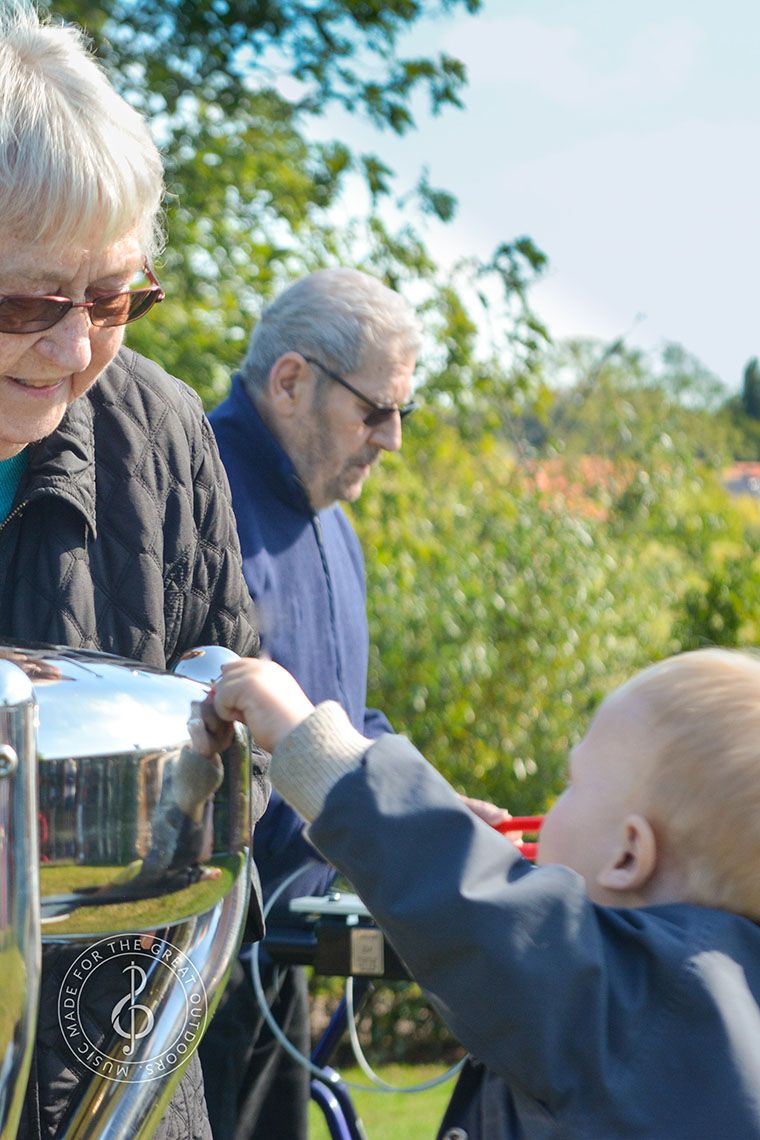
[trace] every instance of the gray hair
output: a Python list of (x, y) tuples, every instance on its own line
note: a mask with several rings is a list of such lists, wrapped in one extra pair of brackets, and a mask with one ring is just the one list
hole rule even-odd
[(90, 51), (83, 33), (77, 28), (41, 20), (31, 0), (0, 0), (0, 217), (3, 229), (22, 241), (94, 246), (93, 233), (100, 249), (135, 230), (148, 257), (154, 255), (161, 243), (160, 209), (163, 186), (163, 164), (143, 118), (119, 96)]
[(402, 296), (371, 276), (352, 268), (332, 268), (316, 271), (293, 284), (265, 309), (252, 334), (241, 372), (249, 391), (256, 395), (264, 390), (272, 367), (281, 356), (290, 351), (313, 356), (328, 367), (350, 375), (360, 370), (366, 354), (374, 348), (401, 356), (417, 355), (420, 345), (420, 326), (414, 310)]

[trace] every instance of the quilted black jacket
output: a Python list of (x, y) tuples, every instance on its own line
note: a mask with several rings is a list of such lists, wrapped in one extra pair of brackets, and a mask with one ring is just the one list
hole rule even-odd
[(247, 655), (257, 652), (258, 642), (248, 592), (240, 568), (239, 547), (224, 474), (213, 437), (196, 395), (153, 363), (124, 348), (91, 389), (72, 404), (57, 431), (31, 449), (29, 466), (9, 519), (0, 526), (0, 636), (99, 649), (161, 667), (170, 666), (188, 647), (220, 643)]
[[(124, 348), (91, 389), (72, 404), (57, 431), (30, 449), (29, 465), (10, 516), (0, 527), (0, 640), (41, 642), (99, 649), (161, 667), (170, 667), (187, 649), (204, 644), (222, 644), (246, 656), (258, 652), (258, 637), (248, 591), (241, 572), (239, 550), (226, 480), (210, 430), (196, 395), (153, 363)], [(80, 1080), (58, 1026), (43, 1012), (58, 1000), (54, 981), (68, 952), (51, 948), (44, 956), (40, 1022), (33, 1068), (19, 1136), (54, 1137)], [(158, 1136), (170, 1140), (209, 1136), (199, 1064), (194, 1056), (171, 1103)], [(262, 814), (268, 790), (263, 774), (255, 782), (254, 818)]]

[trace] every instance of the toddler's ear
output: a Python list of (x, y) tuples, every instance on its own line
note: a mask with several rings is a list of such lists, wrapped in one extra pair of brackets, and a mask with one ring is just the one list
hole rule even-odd
[(630, 892), (641, 892), (657, 869), (657, 842), (652, 826), (644, 816), (635, 813), (627, 817), (622, 826), (620, 844), (612, 859), (597, 875), (597, 883), (602, 887), (611, 891)]

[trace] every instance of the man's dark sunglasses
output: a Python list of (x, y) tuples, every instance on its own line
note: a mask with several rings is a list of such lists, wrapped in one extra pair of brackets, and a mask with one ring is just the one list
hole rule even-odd
[(402, 421), (419, 407), (418, 403), (413, 401), (401, 406), (379, 404), (354, 387), (341, 376), (310, 356), (301, 354), (306, 362), (320, 369), (326, 376), (346, 389), (365, 403), (372, 409), (363, 419), (364, 425), (368, 427), (377, 427), (385, 423), (397, 413)]
[(98, 327), (111, 327), (125, 325), (142, 317), (157, 303), (165, 299), (165, 293), (147, 264), (144, 268), (145, 275), (151, 283), (149, 287), (100, 296), (91, 301), (75, 302), (69, 298), (54, 296), (13, 295), (0, 297), (0, 334), (27, 334), (45, 331), (51, 328), (64, 318), (73, 308), (87, 309), (91, 323)]

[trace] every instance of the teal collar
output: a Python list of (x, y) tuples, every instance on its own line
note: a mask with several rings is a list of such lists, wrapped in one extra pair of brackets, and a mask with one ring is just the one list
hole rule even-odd
[(11, 512), (18, 488), (28, 463), (28, 448), (25, 448), (16, 455), (6, 460), (0, 460), (0, 522), (4, 522)]

